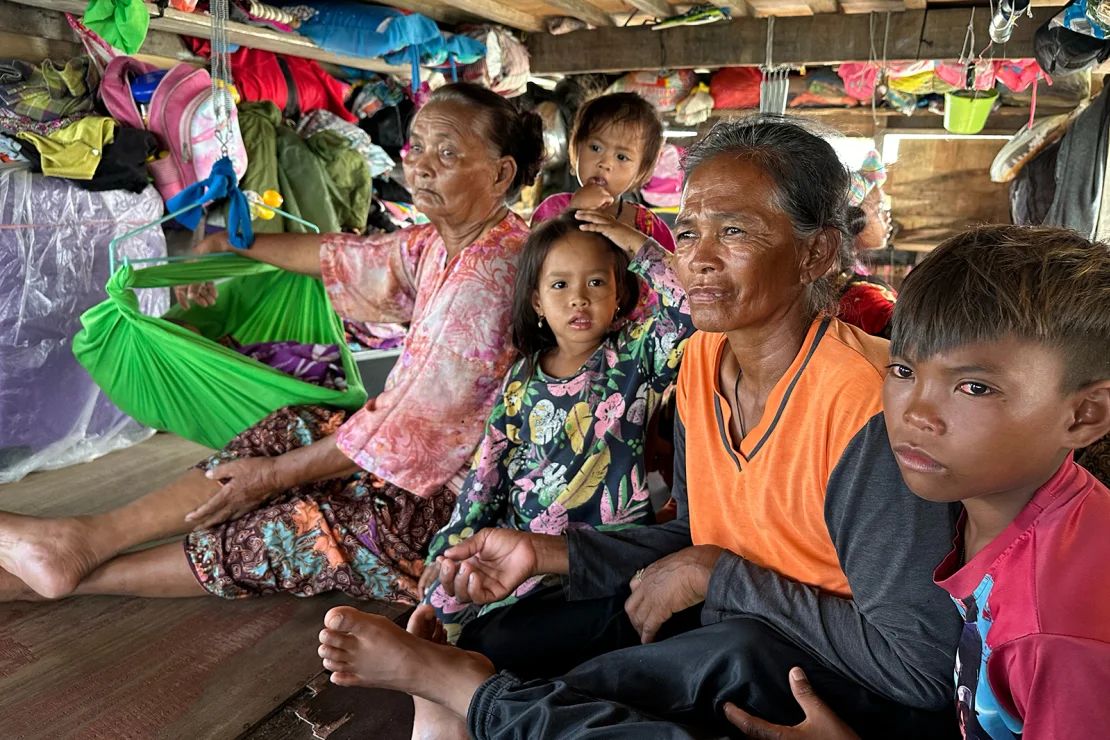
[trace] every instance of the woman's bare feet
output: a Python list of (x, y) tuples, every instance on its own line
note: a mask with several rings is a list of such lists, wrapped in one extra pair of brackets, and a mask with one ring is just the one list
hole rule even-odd
[(25, 601), (41, 601), (44, 599), (31, 589), (19, 578), (4, 570), (0, 570), (0, 602)]
[[(39, 595), (48, 599), (60, 598), (71, 594), (84, 577), (114, 553), (98, 554), (93, 543), (93, 532), (85, 520), (78, 518), (45, 519), (9, 513), (0, 513), (0, 567), (18, 579)], [(0, 590), (0, 599), (5, 598)]]
[[(489, 660), (481, 655), (429, 640), (403, 630), (385, 617), (364, 613), (351, 607), (335, 607), (324, 616), (325, 629), (321, 631), (319, 654), (326, 669), (333, 672), (331, 681), (337, 685), (371, 687), (393, 689), (426, 699), (448, 709), (460, 718), (465, 718), (473, 694), (495, 671)], [(410, 619), (410, 627), (428, 632), (427, 617), (421, 616), (415, 623)], [(434, 623), (429, 633), (435, 637)]]

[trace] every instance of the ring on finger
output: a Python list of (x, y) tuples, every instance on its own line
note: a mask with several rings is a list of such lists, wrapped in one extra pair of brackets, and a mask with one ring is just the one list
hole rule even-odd
[(632, 580), (637, 581), (642, 580), (645, 570), (646, 569), (642, 568), (637, 570), (634, 575)]

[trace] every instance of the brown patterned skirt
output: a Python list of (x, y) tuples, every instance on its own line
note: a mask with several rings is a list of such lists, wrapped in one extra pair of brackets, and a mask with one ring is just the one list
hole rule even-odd
[[(338, 589), (355, 598), (418, 602), (417, 584), (430, 538), (449, 521), (456, 494), (446, 487), (429, 498), (417, 496), (366, 472), (349, 477), (326, 480), (298, 486), (237, 519), (206, 530), (190, 533), (185, 540), (185, 553), (200, 584), (212, 594), (229, 599), (283, 592), (305, 597)], [(336, 431), (346, 418), (344, 412), (314, 405), (280, 409), (237, 436), (224, 449), (196, 466), (203, 470), (239, 457), (280, 455), (311, 443)]]

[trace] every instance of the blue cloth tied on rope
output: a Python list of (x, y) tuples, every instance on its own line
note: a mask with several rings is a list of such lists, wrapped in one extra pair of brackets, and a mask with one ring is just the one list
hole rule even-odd
[[(227, 233), (230, 244), (237, 249), (248, 249), (253, 244), (254, 238), (249, 201), (238, 185), (238, 179), (230, 158), (226, 156), (215, 162), (208, 178), (192, 184), (167, 201), (166, 206), (171, 213), (191, 206), (202, 206), (224, 198), (228, 200)], [(186, 227), (194, 230), (200, 221), (202, 209), (195, 207), (175, 219)]]

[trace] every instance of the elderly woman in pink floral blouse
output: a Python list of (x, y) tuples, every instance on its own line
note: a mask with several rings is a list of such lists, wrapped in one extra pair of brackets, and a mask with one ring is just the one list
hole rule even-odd
[[(374, 236), (279, 234), (261, 236), (245, 255), (299, 273), (322, 276), (336, 311), (359, 320), (410, 323), (404, 349), (381, 394), (348, 419), (343, 412), (320, 407), (281, 408), (235, 438), (227, 447), (171, 484), (121, 508), (95, 516), (48, 520), (0, 513), (0, 598), (56, 598), (75, 593), (107, 593), (149, 596), (190, 596), (208, 593), (232, 599), (280, 591), (305, 596), (337, 589), (355, 597), (415, 601), (427, 540), (445, 524), (504, 375), (515, 356), (510, 344), (510, 305), (519, 252), (528, 233), (526, 224), (506, 207), (506, 201), (536, 176), (542, 155), (541, 121), (488, 90), (464, 83), (438, 89), (414, 119), (404, 166), (415, 204), (432, 223)], [(184, 541), (120, 556), (126, 548), (191, 530)], [(216, 235), (197, 245), (200, 252), (229, 250), (225, 235)], [(211, 286), (192, 291), (192, 298), (203, 305), (213, 298)]]

